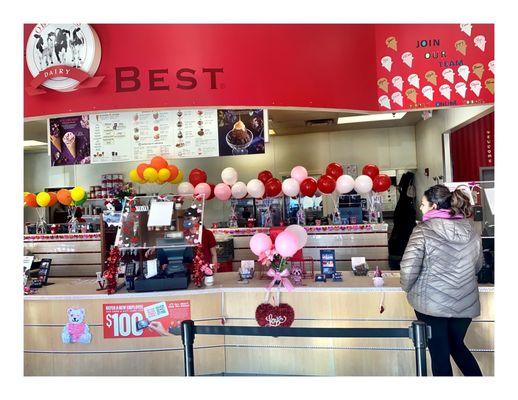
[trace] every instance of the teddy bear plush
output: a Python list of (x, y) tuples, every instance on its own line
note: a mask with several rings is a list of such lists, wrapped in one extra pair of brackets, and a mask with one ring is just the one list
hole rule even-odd
[(91, 343), (91, 334), (88, 325), (84, 322), (85, 314), (85, 310), (83, 309), (67, 308), (68, 322), (64, 327), (62, 333), (62, 339), (63, 343)]

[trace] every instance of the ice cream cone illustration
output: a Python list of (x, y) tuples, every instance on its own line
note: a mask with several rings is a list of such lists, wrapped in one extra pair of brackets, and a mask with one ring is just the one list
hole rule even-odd
[(381, 106), (391, 110), (390, 101), (387, 95), (381, 95), (383, 96), (379, 97), (378, 101), (380, 105)]
[(463, 81), (467, 81), (470, 73), (469, 67), (465, 65), (463, 65), (458, 68), (458, 75), (462, 77), (465, 80)]
[(460, 24), (460, 28), (462, 32), (466, 33), (467, 36), (471, 36), (472, 28), (472, 24), (466, 23), (468, 24)]
[(388, 80), (385, 78), (380, 78), (377, 82), (378, 87), (385, 92), (388, 93)]
[(481, 35), (479, 35), (474, 38), (474, 43), (476, 47), (478, 47), (483, 53), (485, 50), (486, 40), (485, 36)]
[(451, 68), (447, 68), (443, 70), (442, 74), (443, 78), (451, 83), (454, 83), (454, 73), (452, 69)]
[(433, 90), (432, 86), (429, 86), (429, 85), (422, 88), (422, 94), (428, 99), (432, 101), (433, 101), (434, 90)]
[(60, 139), (59, 135), (52, 135), (51, 133), (50, 138), (51, 142), (54, 147), (60, 152), (62, 151), (62, 147), (61, 138)]
[(425, 75), (426, 80), (434, 85), (437, 85), (437, 76), (435, 72), (436, 71), (430, 70), (432, 71), (428, 71)]
[(494, 60), (493, 60), (489, 62), (488, 65), (489, 70), (494, 74), (495, 74), (495, 64)]
[(410, 74), (407, 79), (410, 85), (411, 85), (417, 88), (420, 88), (420, 80), (417, 74)]
[(396, 76), (392, 78), (392, 84), (400, 91), (404, 90), (403, 89), (403, 80), (401, 76)]
[(409, 67), (411, 68), (412, 66), (414, 57), (413, 56), (411, 52), (404, 52), (401, 57), (403, 62)]
[(67, 132), (63, 137), (63, 141), (65, 144), (71, 155), (75, 158), (76, 156), (76, 138), (74, 133), (72, 132)]
[(457, 51), (458, 51), (465, 56), (466, 55), (466, 51), (467, 47), (465, 40), (459, 40), (455, 43), (455, 47)]
[(381, 60), (381, 65), (385, 68), (390, 72), (391, 71), (391, 67), (393, 62), (391, 57), (389, 56), (383, 56)]
[(483, 64), (481, 63), (476, 63), (478, 64), (474, 64), (472, 68), (473, 73), (480, 79), (482, 79), (483, 74), (485, 70)]
[(397, 51), (397, 39), (393, 36), (389, 36), (391, 37), (386, 38), (385, 42), (388, 48), (390, 48), (394, 50), (395, 51)]
[(442, 96), (449, 100), (451, 99), (451, 88), (448, 84), (444, 84), (439, 87), (439, 90)]
[(403, 107), (403, 97), (401, 93), (402, 92), (394, 92), (391, 96), (392, 101), (402, 107)]
[(486, 78), (485, 85), (486, 89), (488, 89), (492, 95), (493, 93), (494, 95), (494, 78), (488, 78), (487, 80)]
[(455, 85), (455, 91), (463, 98), (465, 98), (467, 88), (465, 83), (464, 82), (460, 82)]
[(416, 104), (417, 100), (417, 91), (413, 88), (408, 88), (405, 93), (406, 97), (410, 100), (415, 104)]
[(479, 97), (482, 87), (481, 83), (479, 80), (475, 80), (470, 83), (470, 90), (478, 97)]

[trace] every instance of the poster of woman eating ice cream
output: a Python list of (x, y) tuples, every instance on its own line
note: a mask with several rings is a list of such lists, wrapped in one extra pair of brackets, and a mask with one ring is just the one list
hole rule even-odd
[(90, 164), (90, 138), (89, 121), (87, 115), (49, 119), (48, 129), (51, 160), (51, 166), (58, 166), (80, 164)]

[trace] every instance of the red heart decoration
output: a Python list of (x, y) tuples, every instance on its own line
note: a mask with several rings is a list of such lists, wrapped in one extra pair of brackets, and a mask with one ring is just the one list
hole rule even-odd
[(260, 326), (273, 327), (289, 327), (292, 325), (295, 316), (293, 308), (287, 303), (281, 303), (277, 306), (274, 306), (268, 303), (263, 303), (258, 306), (256, 310), (255, 316), (256, 320)]

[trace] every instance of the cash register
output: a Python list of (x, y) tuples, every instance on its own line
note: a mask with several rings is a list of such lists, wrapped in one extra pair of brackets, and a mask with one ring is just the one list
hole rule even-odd
[[(134, 282), (134, 290), (138, 292), (186, 289), (190, 282), (190, 275), (189, 270), (185, 267), (186, 257), (188, 257), (189, 249), (185, 244), (184, 236), (182, 232), (170, 232), (163, 238), (157, 238), (156, 243), (156, 254), (158, 265), (158, 274), (152, 277), (146, 278), (148, 274), (145, 266), (140, 275)], [(165, 270), (159, 267), (165, 264), (167, 264)]]

